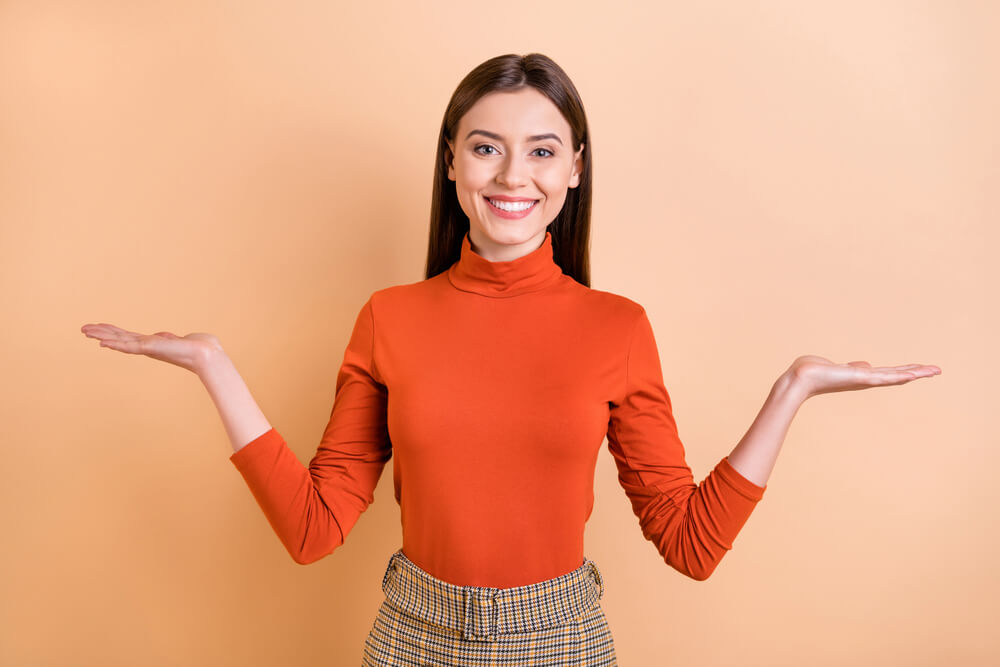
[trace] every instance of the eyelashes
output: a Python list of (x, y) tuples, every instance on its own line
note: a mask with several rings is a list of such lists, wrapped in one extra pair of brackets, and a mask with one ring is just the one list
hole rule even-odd
[[(488, 144), (478, 144), (472, 151), (480, 155), (493, 155), (496, 153), (486, 153), (479, 150), (482, 148), (487, 148), (495, 150), (495, 148)], [(554, 156), (554, 153), (548, 149), (544, 148), (538, 148), (532, 153), (539, 151), (543, 151), (548, 154), (540, 156), (545, 158)]]

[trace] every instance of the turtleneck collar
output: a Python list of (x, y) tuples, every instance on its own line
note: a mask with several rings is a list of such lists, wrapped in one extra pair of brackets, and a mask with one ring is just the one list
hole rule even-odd
[(448, 270), (448, 278), (455, 287), (461, 290), (493, 297), (507, 297), (536, 291), (557, 283), (563, 275), (562, 269), (553, 259), (551, 233), (547, 230), (544, 240), (539, 248), (523, 256), (510, 261), (492, 262), (473, 251), (468, 232), (463, 237), (460, 258)]

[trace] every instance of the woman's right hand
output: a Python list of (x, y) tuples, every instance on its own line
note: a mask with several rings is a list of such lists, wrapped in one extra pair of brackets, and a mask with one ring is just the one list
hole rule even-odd
[(217, 337), (209, 333), (194, 333), (181, 337), (169, 332), (160, 332), (149, 335), (125, 330), (110, 324), (85, 324), (80, 330), (88, 337), (99, 339), (101, 346), (132, 354), (140, 354), (184, 368), (197, 374), (202, 366), (212, 354), (222, 350), (221, 343)]

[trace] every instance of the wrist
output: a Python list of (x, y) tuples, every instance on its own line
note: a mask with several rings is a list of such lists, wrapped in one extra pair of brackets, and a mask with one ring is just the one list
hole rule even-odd
[(790, 367), (776, 381), (772, 389), (772, 393), (797, 404), (800, 405), (811, 396), (805, 384), (799, 375), (795, 371), (795, 367)]
[(196, 374), (204, 381), (206, 377), (227, 364), (231, 364), (231, 362), (220, 344), (214, 344), (201, 349), (195, 368)]

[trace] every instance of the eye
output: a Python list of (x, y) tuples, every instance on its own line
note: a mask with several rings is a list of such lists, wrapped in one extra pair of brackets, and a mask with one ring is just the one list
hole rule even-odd
[(541, 157), (550, 157), (555, 154), (554, 153), (545, 148), (538, 148), (537, 151), (543, 151), (549, 154), (545, 155)]
[(480, 152), (480, 148), (486, 148), (494, 150), (496, 149), (492, 146), (487, 144), (481, 144), (476, 146), (473, 150), (481, 155), (491, 155), (494, 153), (486, 153)]

